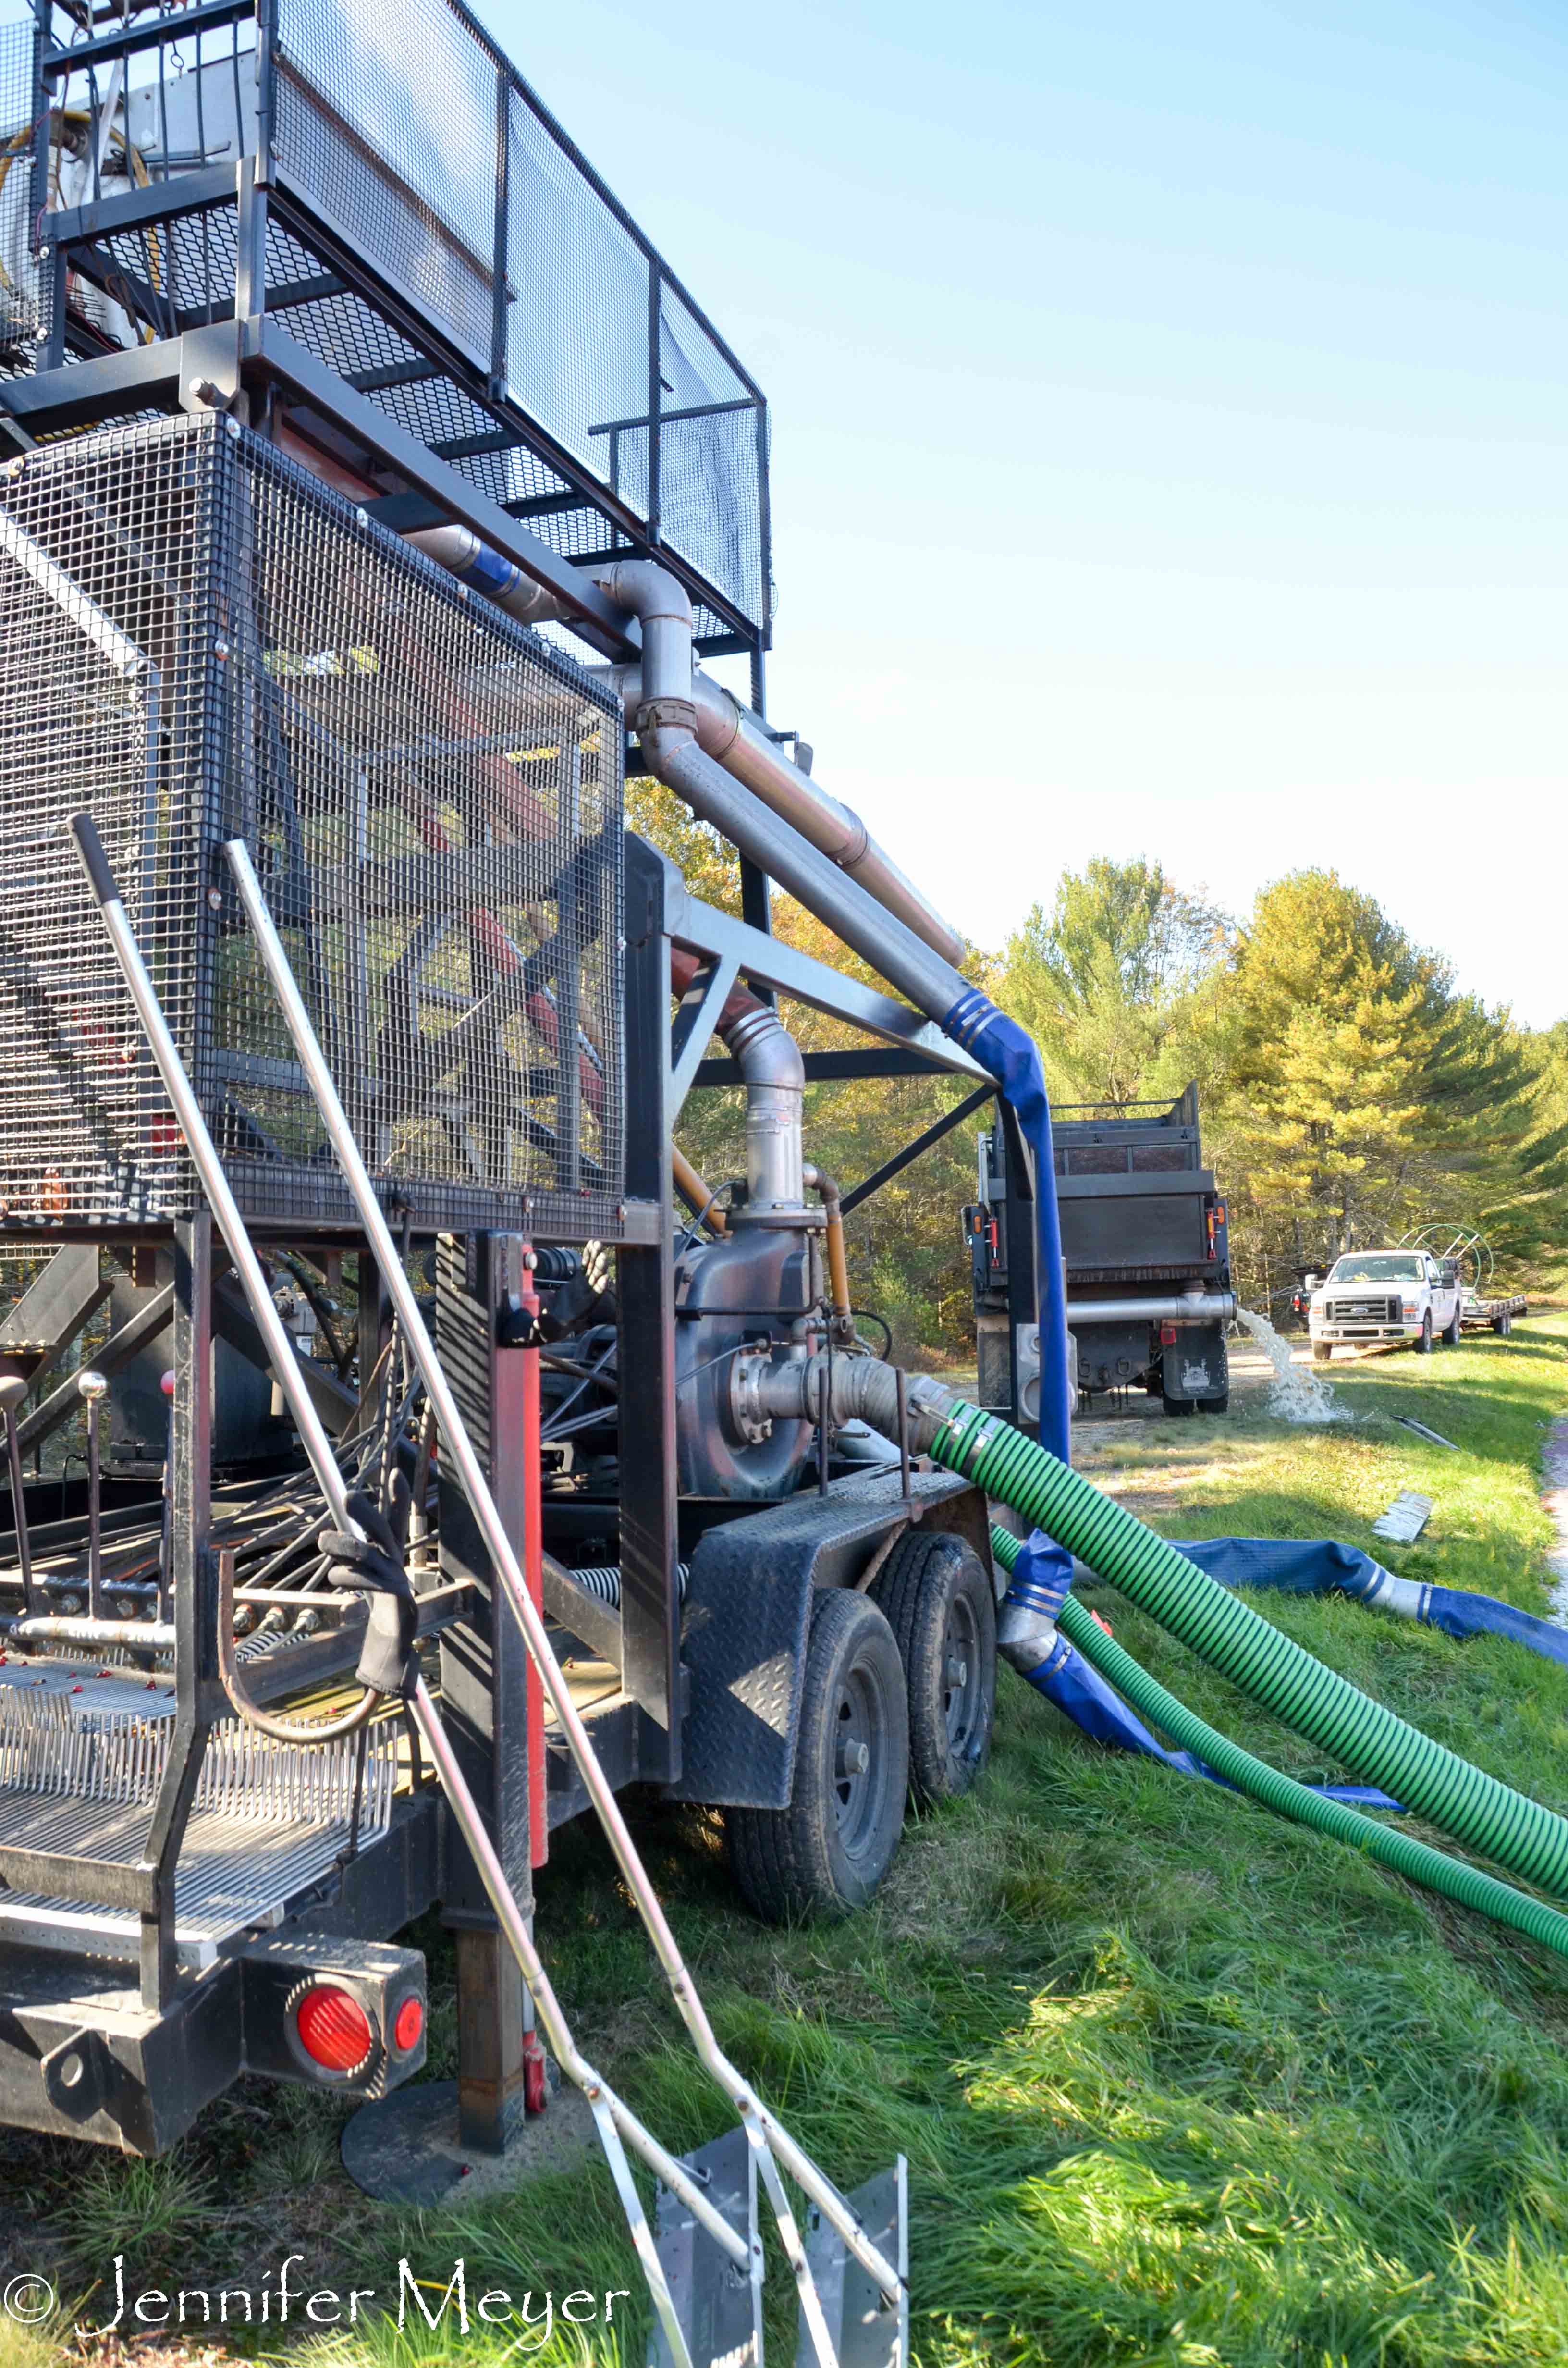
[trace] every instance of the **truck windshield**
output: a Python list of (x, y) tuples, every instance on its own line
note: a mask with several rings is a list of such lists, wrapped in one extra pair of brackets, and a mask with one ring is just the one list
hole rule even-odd
[(1420, 1261), (1413, 1255), (1371, 1255), (1345, 1257), (1336, 1261), (1327, 1280), (1335, 1284), (1368, 1282), (1416, 1281), (1423, 1278)]

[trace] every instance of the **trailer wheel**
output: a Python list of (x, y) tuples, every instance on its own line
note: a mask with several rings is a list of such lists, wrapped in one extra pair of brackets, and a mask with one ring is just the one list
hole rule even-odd
[(1228, 1389), (1217, 1396), (1198, 1402), (1199, 1411), (1207, 1415), (1218, 1417), (1229, 1413), (1230, 1394)]
[(1512, 1317), (1508, 1313), (1493, 1319), (1492, 1329), (1498, 1337), (1507, 1338), (1511, 1333)]
[(912, 1792), (918, 1805), (960, 1795), (974, 1785), (988, 1758), (994, 1713), (996, 1678), (996, 1626), (994, 1591), (990, 1578), (973, 1550), (960, 1537), (915, 1530), (896, 1543), (869, 1593), (889, 1620), (900, 1650), (906, 1679)]
[(813, 1604), (801, 1684), (801, 1717), (792, 1798), (783, 1810), (731, 1808), (726, 1818), (732, 1866), (739, 1890), (756, 1914), (772, 1924), (842, 1916), (869, 1901), (883, 1877), (899, 1840), (909, 1779), (909, 1730), (903, 1671), (893, 1633), (880, 1607), (855, 1592), (824, 1588)]
[(1196, 1401), (1188, 1398), (1175, 1398), (1162, 1391), (1162, 1405), (1165, 1415), (1168, 1417), (1189, 1417), (1194, 1415), (1197, 1409)]

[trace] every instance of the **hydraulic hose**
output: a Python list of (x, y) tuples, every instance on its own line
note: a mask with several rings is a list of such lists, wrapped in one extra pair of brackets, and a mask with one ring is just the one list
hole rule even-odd
[(1568, 1821), (1474, 1767), (1376, 1702), (1267, 1622), (1166, 1542), (1024, 1434), (942, 1390), (926, 1394), (923, 1403), (935, 1415), (937, 1397), (949, 1400), (928, 1442), (934, 1460), (968, 1478), (1071, 1550), (1193, 1650), (1303, 1736), (1439, 1828), (1544, 1890), (1568, 1895)]
[[(1230, 1740), (1187, 1709), (1104, 1631), (1086, 1608), (1069, 1595), (1058, 1617), (1062, 1633), (1139, 1712), (1237, 1789), (1285, 1817), (1342, 1840), (1412, 1881), (1458, 1902), (1568, 1957), (1568, 1916), (1464, 1863), (1451, 1860), (1396, 1827), (1384, 1826), (1286, 1777)], [(994, 1525), (991, 1533), (995, 1559), (1011, 1573), (1022, 1542)]]

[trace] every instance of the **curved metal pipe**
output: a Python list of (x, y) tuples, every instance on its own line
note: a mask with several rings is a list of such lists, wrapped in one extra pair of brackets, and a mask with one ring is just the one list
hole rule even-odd
[[(607, 563), (592, 578), (608, 598), (637, 617), (643, 640), (640, 665), (589, 669), (616, 691), (631, 722), (645, 713), (651, 725), (689, 723), (699, 746), (949, 963), (961, 962), (966, 943), (870, 835), (858, 815), (812, 780), (724, 687), (696, 666), (690, 653), (693, 615), (689, 596), (673, 575), (649, 559)], [(453, 524), (405, 532), (404, 540), (525, 624), (559, 620), (565, 612), (557, 598), (490, 548), (470, 528)]]
[[(960, 962), (966, 948), (960, 933), (943, 918), (869, 833), (858, 814), (822, 789), (789, 757), (751, 711), (742, 707), (726, 688), (694, 665), (690, 691), (698, 745), (949, 962)], [(619, 697), (629, 717), (634, 717), (642, 702), (642, 666), (633, 664), (590, 669)]]
[(818, 1192), (826, 1217), (826, 1249), (831, 1300), (833, 1307), (833, 1337), (838, 1345), (851, 1345), (855, 1337), (842, 1210), (842, 1190), (837, 1179), (809, 1162), (801, 1170), (806, 1187)]
[(805, 1076), (803, 1061), (794, 1040), (772, 1010), (759, 1004), (728, 1024), (720, 1023), (722, 1039), (739, 1066), (746, 1087), (745, 1133), (748, 1212), (803, 1207), (802, 1120)]

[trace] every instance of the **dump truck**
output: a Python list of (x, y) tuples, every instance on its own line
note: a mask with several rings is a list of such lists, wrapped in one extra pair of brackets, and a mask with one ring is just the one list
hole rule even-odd
[[(1225, 1201), (1202, 1158), (1196, 1085), (1173, 1101), (1057, 1106), (1052, 1120), (1056, 1187), (1077, 1388), (1084, 1398), (1134, 1389), (1159, 1395), (1167, 1415), (1225, 1412), (1230, 1392), (1225, 1327), (1234, 1315)], [(977, 1201), (962, 1212), (972, 1269), (981, 1402), (1027, 1423), (1039, 1404), (1039, 1326), (1031, 1326), (1032, 1270), (1020, 1291), (1015, 1274), (1017, 1235), (1028, 1254), (1028, 1227), (1008, 1228), (1010, 1199), (1023, 1179), (1008, 1151), (1006, 1122), (1000, 1120), (979, 1136)]]

